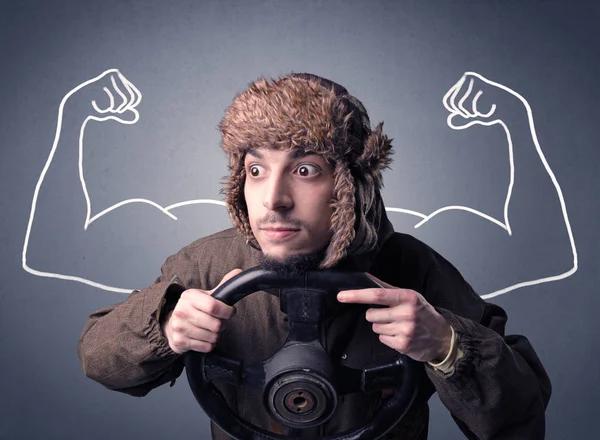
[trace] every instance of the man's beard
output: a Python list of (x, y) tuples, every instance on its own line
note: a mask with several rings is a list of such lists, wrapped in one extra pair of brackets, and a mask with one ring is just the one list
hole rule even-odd
[(294, 278), (303, 277), (307, 272), (318, 269), (325, 256), (325, 248), (320, 250), (308, 253), (295, 254), (282, 258), (276, 258), (261, 253), (259, 261), (259, 265), (262, 269), (272, 271), (285, 278)]

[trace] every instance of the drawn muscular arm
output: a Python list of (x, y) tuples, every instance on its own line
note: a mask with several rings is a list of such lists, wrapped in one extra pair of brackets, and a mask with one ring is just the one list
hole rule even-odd
[[(164, 246), (165, 240), (156, 239), (176, 229), (186, 229), (186, 225), (176, 219), (184, 216), (187, 205), (204, 202), (200, 200), (179, 203), (165, 207), (146, 199), (128, 199), (102, 210), (96, 209), (88, 191), (84, 170), (84, 134), (89, 124), (106, 123), (134, 124), (139, 118), (138, 109), (142, 96), (138, 89), (116, 69), (110, 69), (71, 90), (60, 103), (55, 136), (51, 150), (35, 188), (22, 255), (22, 268), (35, 275), (76, 281), (111, 291), (126, 293), (148, 283), (143, 275), (161, 264), (165, 256), (173, 252), (183, 241), (171, 240), (172, 246)], [(219, 211), (226, 211), (218, 206)]]
[(477, 287), (484, 298), (496, 296), (518, 288), (566, 278), (577, 270), (577, 253), (562, 190), (542, 150), (536, 131), (532, 109), (523, 96), (511, 89), (473, 72), (468, 72), (444, 95), (443, 104), (450, 113), (447, 120), (448, 126), (455, 130), (465, 130), (474, 126), (501, 127), (506, 138), (510, 174), (501, 218), (497, 218), (466, 206), (445, 206), (427, 215), (422, 215), (415, 225), (419, 234), (452, 234), (466, 239), (453, 249), (442, 250), (451, 260), (456, 261), (460, 252), (469, 255), (469, 261), (461, 268), (468, 280), (486, 273)]

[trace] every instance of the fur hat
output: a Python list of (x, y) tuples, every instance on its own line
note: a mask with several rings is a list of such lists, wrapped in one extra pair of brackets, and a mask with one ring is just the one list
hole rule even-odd
[(382, 122), (372, 131), (367, 112), (362, 103), (341, 86), (329, 80), (310, 74), (290, 74), (277, 79), (260, 79), (250, 84), (248, 89), (237, 95), (219, 125), (222, 136), (221, 145), (228, 157), (230, 173), (223, 189), (228, 210), (233, 222), (251, 245), (260, 249), (251, 230), (244, 194), (245, 171), (244, 158), (249, 149), (265, 147), (280, 149), (298, 148), (324, 156), (334, 167), (334, 195), (331, 204), (333, 211), (331, 222), (332, 237), (320, 267), (325, 268), (334, 266), (348, 255), (361, 255), (375, 248), (378, 240), (377, 233), (382, 219), (384, 207), (380, 195), (382, 184), (381, 171), (391, 163), (391, 141), (382, 132)]

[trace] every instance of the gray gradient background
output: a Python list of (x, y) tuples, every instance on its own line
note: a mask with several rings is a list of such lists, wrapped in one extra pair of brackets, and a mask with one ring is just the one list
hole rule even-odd
[[(548, 439), (598, 438), (600, 371), (598, 308), (598, 168), (599, 36), (600, 9), (595, 2), (494, 2), (228, 1), (105, 1), (4, 1), (0, 3), (0, 268), (0, 439), (129, 439), (208, 438), (208, 421), (195, 402), (183, 378), (140, 399), (108, 391), (83, 376), (75, 346), (88, 314), (125, 297), (74, 282), (35, 277), (21, 269), (21, 253), (35, 185), (53, 143), (59, 102), (70, 89), (110, 68), (117, 68), (143, 92), (139, 123), (133, 126), (109, 123), (90, 125), (86, 134), (85, 173), (96, 212), (124, 198), (145, 197), (163, 204), (197, 198), (219, 198), (219, 181), (226, 171), (216, 126), (234, 95), (259, 75), (275, 76), (292, 71), (308, 71), (339, 81), (366, 104), (373, 122), (385, 121), (385, 130), (395, 141), (395, 164), (385, 175), (385, 204), (428, 212), (446, 204), (465, 204), (501, 217), (508, 170), (505, 141), (499, 128), (477, 127), (457, 133), (447, 128), (441, 98), (465, 71), (474, 71), (519, 91), (531, 103), (541, 146), (564, 192), (581, 264), (576, 275), (561, 281), (522, 289), (491, 299), (508, 310), (508, 331), (528, 335), (553, 380), (554, 391), (547, 413)], [(216, 206), (179, 209), (180, 222), (173, 222), (151, 210), (125, 209), (117, 215), (103, 218), (83, 233), (84, 206), (75, 166), (76, 144), (62, 149), (40, 197), (29, 260), (34, 268), (61, 271), (120, 285), (152, 283), (165, 257), (193, 239), (230, 225), (223, 208)], [(553, 200), (526, 154), (517, 166), (519, 196), (514, 199), (515, 233), (507, 247), (505, 234), (475, 218), (449, 216), (416, 232), (403, 215), (390, 215), (397, 229), (413, 233), (443, 253), (458, 266), (478, 290), (532, 274), (564, 270), (568, 253)], [(464, 438), (436, 397), (432, 398), (431, 439)], [(65, 133), (75, 133), (79, 106), (65, 117)], [(528, 231), (541, 232), (542, 238), (530, 243)], [(490, 229), (485, 242), (471, 238)]]

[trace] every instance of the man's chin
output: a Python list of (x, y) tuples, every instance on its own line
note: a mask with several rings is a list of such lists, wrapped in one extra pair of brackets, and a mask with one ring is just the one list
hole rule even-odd
[(325, 256), (325, 249), (320, 250), (307, 253), (299, 253), (283, 255), (273, 255), (261, 254), (259, 264), (262, 269), (273, 271), (279, 275), (285, 277), (300, 277), (304, 275), (309, 271), (318, 269)]

